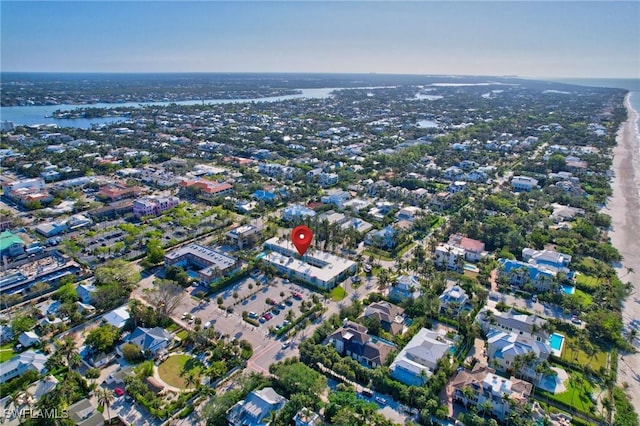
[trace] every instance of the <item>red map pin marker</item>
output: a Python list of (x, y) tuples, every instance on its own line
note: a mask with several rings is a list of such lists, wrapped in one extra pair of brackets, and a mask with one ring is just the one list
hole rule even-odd
[(312, 241), (313, 233), (311, 229), (304, 225), (301, 225), (294, 228), (291, 234), (291, 238), (292, 242), (301, 256), (303, 256), (309, 247)]

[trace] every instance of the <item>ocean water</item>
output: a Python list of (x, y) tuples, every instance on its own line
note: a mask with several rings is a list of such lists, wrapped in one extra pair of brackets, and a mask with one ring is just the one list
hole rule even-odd
[(636, 137), (640, 145), (640, 88), (638, 91), (630, 91), (629, 102), (633, 110), (635, 110), (637, 117), (635, 125), (635, 129)]

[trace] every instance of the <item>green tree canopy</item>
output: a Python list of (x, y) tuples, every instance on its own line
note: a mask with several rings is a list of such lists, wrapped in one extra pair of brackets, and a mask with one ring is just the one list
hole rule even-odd
[(120, 330), (116, 327), (110, 324), (104, 324), (99, 327), (91, 331), (84, 342), (97, 352), (109, 352), (114, 346), (120, 335)]

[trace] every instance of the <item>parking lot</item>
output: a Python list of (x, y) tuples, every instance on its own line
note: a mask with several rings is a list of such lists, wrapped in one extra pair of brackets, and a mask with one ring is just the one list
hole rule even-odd
[[(248, 277), (238, 282), (233, 286), (228, 288), (217, 294), (212, 296), (212, 303), (217, 303), (218, 296), (222, 297), (224, 308), (232, 307), (234, 314), (240, 315), (244, 312), (262, 327), (273, 327), (282, 326), (288, 315), (296, 317), (300, 315), (300, 307), (303, 301), (311, 300), (313, 292), (284, 280), (280, 278), (273, 278), (267, 281), (266, 277), (260, 274), (254, 277)], [(203, 318), (204, 322), (210, 320)]]

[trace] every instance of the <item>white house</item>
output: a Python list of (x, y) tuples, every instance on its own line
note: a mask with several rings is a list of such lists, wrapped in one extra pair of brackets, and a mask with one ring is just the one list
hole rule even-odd
[(120, 329), (121, 329), (125, 326), (127, 321), (130, 317), (129, 313), (126, 306), (122, 306), (105, 314), (102, 318), (103, 322), (110, 324)]
[(524, 191), (529, 192), (538, 185), (538, 180), (531, 177), (525, 176), (513, 176), (511, 182), (512, 188), (517, 191)]
[(461, 265), (458, 264), (464, 259), (465, 253), (464, 249), (445, 243), (437, 246), (435, 250), (436, 257), (435, 262), (437, 265), (446, 267), (448, 269), (453, 270), (460, 269)]
[(46, 371), (45, 365), (49, 357), (46, 355), (38, 351), (28, 350), (17, 355), (2, 364), (0, 370), (0, 383), (5, 383), (5, 382), (21, 375), (30, 370), (36, 371), (40, 374), (44, 374)]
[(34, 332), (32, 331), (28, 331), (21, 334), (18, 339), (19, 343), (21, 344), (23, 348), (28, 348), (32, 346), (40, 344), (40, 340), (38, 335)]
[(346, 201), (351, 197), (347, 191), (339, 190), (334, 190), (321, 197), (321, 202), (327, 204), (333, 204), (338, 207), (342, 207), (345, 201)]
[(486, 308), (484, 308), (477, 313), (476, 320), (484, 332), (488, 333), (493, 329), (519, 334), (539, 342), (547, 341), (549, 334), (547, 326), (547, 320), (536, 315), (523, 314), (511, 309), (507, 311), (503, 312)]
[(465, 291), (459, 286), (455, 285), (455, 286), (448, 288), (439, 296), (440, 306), (440, 312), (446, 312), (449, 310), (456, 314), (459, 313), (462, 308), (467, 302), (469, 298)]
[(436, 332), (422, 328), (409, 342), (401, 352), (396, 357), (390, 367), (392, 377), (407, 385), (422, 386), (433, 373), (437, 366), (438, 361), (448, 355), (454, 343), (450, 341)]
[(127, 343), (135, 344), (143, 350), (143, 351), (151, 353), (155, 357), (167, 349), (168, 346), (172, 343), (173, 339), (172, 335), (161, 327), (157, 327), (150, 329), (148, 328), (138, 327), (125, 339)]
[(268, 420), (269, 415), (273, 411), (279, 412), (284, 406), (288, 400), (279, 394), (271, 387), (267, 387), (260, 390), (255, 390), (250, 393), (244, 401), (240, 401), (230, 408), (227, 412), (227, 421), (229, 426), (265, 426), (269, 425)]
[[(535, 357), (535, 364), (547, 359), (551, 353), (551, 348), (544, 342), (533, 340), (523, 335), (497, 330), (492, 330), (487, 335), (488, 348), (487, 353), (489, 360), (496, 369), (502, 371), (511, 371), (514, 367), (514, 362), (517, 356), (523, 357), (529, 353), (533, 353)], [(531, 377), (535, 377), (535, 372), (529, 371), (525, 368), (520, 371), (524, 376)]]
[(392, 300), (400, 301), (406, 299), (415, 299), (420, 297), (421, 293), (420, 288), (421, 286), (416, 276), (402, 275), (396, 279), (396, 281), (392, 287), (389, 292), (388, 297)]

